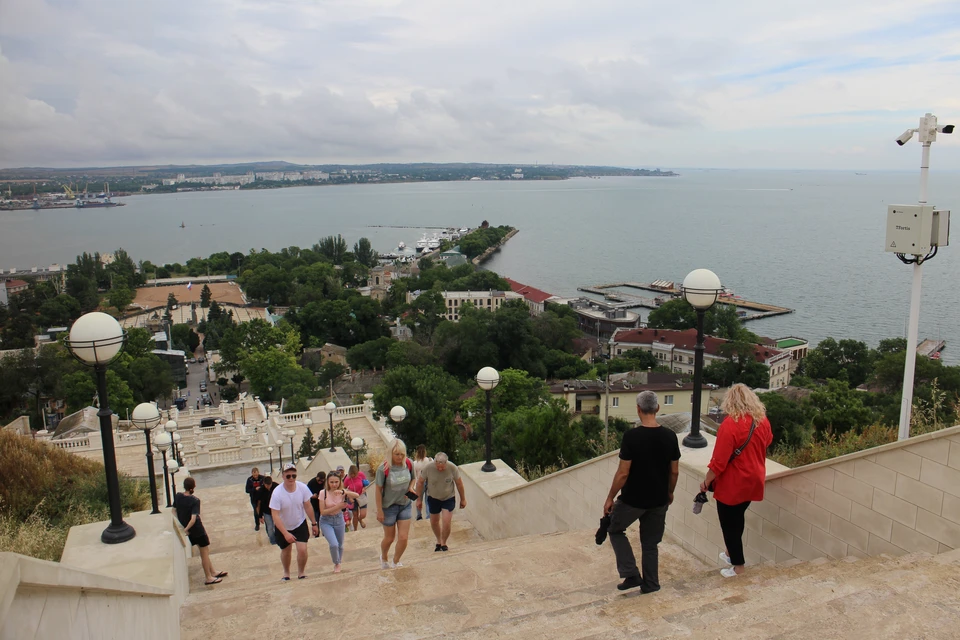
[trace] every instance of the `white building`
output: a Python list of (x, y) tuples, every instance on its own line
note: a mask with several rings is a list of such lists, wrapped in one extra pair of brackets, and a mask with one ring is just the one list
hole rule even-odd
[[(459, 321), (460, 311), (465, 303), (471, 303), (474, 307), (491, 311), (496, 311), (506, 302), (512, 300), (524, 300), (524, 296), (512, 291), (497, 291), (446, 291), (442, 292), (446, 308), (446, 319), (455, 322)], [(408, 303), (417, 298), (422, 292), (418, 291), (406, 294)]]

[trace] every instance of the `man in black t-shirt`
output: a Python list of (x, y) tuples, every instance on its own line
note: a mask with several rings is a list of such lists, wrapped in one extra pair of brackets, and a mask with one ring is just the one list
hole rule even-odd
[(257, 467), (254, 467), (251, 472), (251, 476), (247, 478), (245, 490), (249, 497), (254, 516), (255, 531), (259, 531), (260, 525), (260, 518), (257, 511), (257, 494), (262, 482), (262, 478)]
[(276, 540), (275, 527), (272, 516), (272, 512), (269, 506), (271, 495), (278, 485), (273, 482), (271, 475), (262, 476), (262, 483), (260, 487), (257, 491), (257, 511), (260, 517), (262, 525), (264, 524), (270, 545), (276, 544)]
[[(317, 473), (316, 477), (307, 482), (307, 486), (311, 494), (310, 502), (314, 512), (315, 517), (315, 521), (319, 522), (320, 514), (320, 508), (318, 495), (321, 490), (323, 490), (326, 478), (326, 473), (322, 471)], [(319, 537), (319, 532), (318, 534), (313, 537)]]
[[(680, 451), (677, 436), (673, 431), (659, 425), (656, 418), (659, 409), (658, 398), (653, 391), (643, 391), (637, 397), (639, 424), (624, 434), (619, 455), (619, 465), (603, 508), (603, 513), (611, 516), (608, 532), (615, 553), (619, 575), (624, 580), (617, 586), (620, 591), (640, 586), (642, 593), (650, 593), (660, 589), (658, 574), (658, 545), (662, 540), (668, 506), (673, 502), (674, 490), (678, 479)], [(640, 520), (641, 561), (642, 573), (638, 570), (634, 553), (625, 533), (626, 528)], [(620, 497), (613, 503), (619, 491)]]

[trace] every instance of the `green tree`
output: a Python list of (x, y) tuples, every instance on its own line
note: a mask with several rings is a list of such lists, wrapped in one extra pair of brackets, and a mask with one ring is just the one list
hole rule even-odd
[(41, 325), (45, 327), (70, 326), (82, 313), (81, 307), (77, 299), (70, 295), (65, 293), (44, 302), (40, 307), (39, 312)]
[(174, 324), (171, 329), (172, 337), (172, 341), (175, 349), (179, 349), (191, 354), (199, 347), (200, 343), (199, 335), (188, 324)]
[(374, 402), (376, 413), (387, 416), (394, 405), (402, 405), (407, 410), (407, 418), (398, 424), (388, 421), (391, 427), (409, 446), (414, 447), (422, 443), (434, 451), (437, 443), (428, 440), (428, 429), (433, 425), (434, 432), (442, 430), (442, 422), (450, 419), (463, 388), (455, 378), (438, 367), (429, 366), (425, 367), (402, 366), (387, 371), (381, 384), (374, 390)]
[(173, 308), (178, 306), (179, 302), (175, 295), (171, 292), (168, 296), (166, 306), (167, 311), (170, 312), (174, 309)]
[(820, 380), (838, 379), (847, 381), (852, 387), (857, 387), (866, 381), (871, 371), (871, 357), (869, 349), (864, 342), (848, 339), (842, 339), (838, 341), (832, 338), (827, 338), (810, 351), (804, 361), (804, 372), (812, 378)]
[(209, 307), (212, 297), (212, 293), (208, 285), (204, 284), (203, 288), (201, 289), (200, 300), (200, 304), (201, 308), (205, 308)]
[(348, 250), (346, 242), (340, 234), (333, 236), (328, 236), (322, 239), (314, 248), (315, 251), (326, 258), (335, 265), (339, 265), (343, 263)]
[(872, 423), (875, 417), (873, 413), (864, 403), (864, 393), (851, 388), (845, 380), (832, 379), (827, 381), (827, 385), (813, 392), (810, 397), (810, 405), (813, 411), (812, 422), (819, 435), (828, 432), (840, 434), (853, 430), (858, 430)]
[(346, 356), (348, 362), (353, 369), (381, 369), (386, 366), (388, 353), (395, 341), (389, 337), (382, 337), (369, 341), (354, 346), (349, 349)]
[(312, 458), (316, 453), (318, 449), (317, 444), (313, 435), (311, 428), (307, 427), (303, 438), (301, 442), (301, 445), (297, 452), (297, 458)]
[(777, 392), (759, 394), (759, 398), (765, 406), (773, 434), (772, 447), (783, 446), (794, 448), (803, 446), (811, 440), (813, 433), (812, 421), (814, 412), (809, 400), (805, 398), (797, 401), (792, 400)]
[(375, 267), (379, 260), (379, 256), (377, 252), (373, 250), (369, 238), (362, 237), (355, 243), (353, 251), (356, 261), (368, 267)]
[(111, 306), (115, 307), (118, 312), (122, 314), (134, 299), (134, 292), (123, 283), (110, 291), (108, 298)]

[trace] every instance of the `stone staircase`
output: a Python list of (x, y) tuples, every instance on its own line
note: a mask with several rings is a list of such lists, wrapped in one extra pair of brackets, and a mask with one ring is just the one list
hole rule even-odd
[[(320, 638), (395, 638), (453, 637), (462, 638), (792, 638), (960, 638), (960, 550), (943, 554), (804, 562), (749, 567), (746, 575), (726, 580), (676, 545), (661, 544), (661, 592), (647, 595), (617, 592), (614, 559), (608, 544), (596, 547), (592, 531), (576, 531), (492, 541), (482, 540), (461, 512), (457, 513), (447, 553), (436, 553), (428, 521), (414, 522), (402, 569), (380, 570), (377, 560), (382, 529), (370, 512), (365, 530), (347, 533), (343, 573), (334, 576), (325, 540), (311, 538), (307, 580), (280, 583), (279, 549), (268, 544), (264, 531), (253, 532), (249, 505), (240, 485), (198, 490), (215, 568), (231, 572), (220, 585), (205, 587), (198, 557), (189, 560), (192, 592), (180, 612), (183, 639), (247, 637)], [(635, 531), (630, 536), (640, 555)]]

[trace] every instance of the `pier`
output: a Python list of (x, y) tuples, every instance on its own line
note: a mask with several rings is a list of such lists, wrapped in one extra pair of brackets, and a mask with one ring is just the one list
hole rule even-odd
[(924, 339), (917, 348), (917, 355), (932, 358), (939, 358), (939, 354), (945, 347), (945, 340)]
[[(627, 281), (577, 287), (581, 291), (604, 297), (605, 303), (612, 307), (624, 309), (642, 307), (655, 309), (664, 302), (681, 295), (679, 288), (671, 281), (658, 280), (651, 283), (625, 282)], [(728, 293), (721, 293), (718, 299), (718, 303), (732, 305), (744, 314), (739, 318), (744, 321), (793, 313), (793, 309), (775, 305), (745, 300)], [(650, 297), (622, 291), (611, 292), (610, 289), (635, 289), (641, 291), (650, 291), (661, 295)]]

